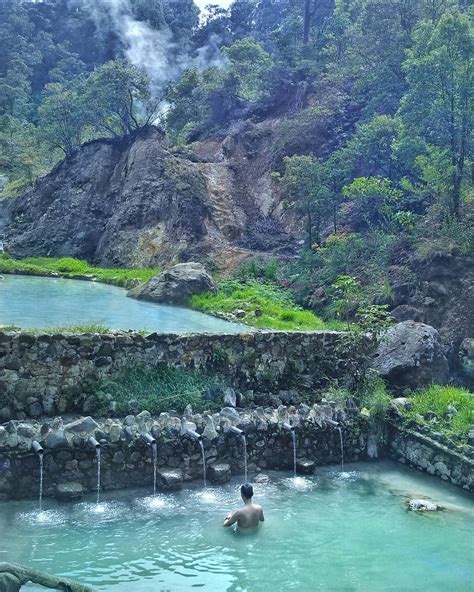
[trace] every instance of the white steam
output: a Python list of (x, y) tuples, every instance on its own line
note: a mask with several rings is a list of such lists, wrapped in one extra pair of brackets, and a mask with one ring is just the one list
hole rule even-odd
[(151, 81), (151, 88), (153, 96), (159, 96), (165, 85), (170, 81), (177, 78), (185, 68), (195, 65), (201, 70), (211, 66), (222, 68), (226, 66), (226, 60), (218, 48), (218, 36), (212, 35), (208, 44), (198, 49), (196, 58), (191, 58), (185, 48), (179, 47), (174, 41), (172, 32), (167, 26), (159, 30), (151, 27), (147, 21), (138, 20), (134, 17), (130, 0), (82, 0), (91, 14), (100, 32), (114, 32), (122, 43), (128, 60), (136, 66), (144, 69)]
[(196, 53), (197, 57), (193, 61), (194, 65), (201, 71), (209, 67), (215, 67), (220, 69), (224, 69), (229, 65), (229, 61), (225, 54), (220, 51), (219, 44), (220, 37), (214, 33), (210, 35), (208, 44), (197, 49)]
[(113, 31), (121, 41), (125, 49), (125, 54), (131, 63), (144, 69), (151, 81), (153, 94), (157, 95), (166, 83), (170, 80), (177, 77), (182, 69), (181, 59), (173, 42), (172, 32), (167, 28), (159, 30), (154, 29), (145, 21), (137, 21), (133, 15), (130, 0), (87, 0), (87, 6), (92, 14), (99, 29)]

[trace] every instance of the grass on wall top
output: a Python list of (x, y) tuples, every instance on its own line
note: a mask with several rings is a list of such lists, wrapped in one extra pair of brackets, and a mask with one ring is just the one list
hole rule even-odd
[(0, 273), (5, 273), (22, 272), (34, 275), (49, 275), (52, 273), (56, 273), (63, 277), (68, 277), (76, 275), (87, 275), (94, 276), (98, 281), (105, 282), (109, 282), (119, 286), (124, 286), (131, 280), (137, 280), (143, 283), (160, 272), (159, 268), (139, 268), (135, 269), (117, 268), (108, 268), (94, 267), (85, 261), (69, 257), (61, 258), (35, 257), (29, 257), (18, 260), (7, 254), (0, 254)]
[(411, 399), (411, 409), (404, 411), (404, 415), (407, 420), (413, 421), (420, 426), (427, 427), (433, 432), (442, 433), (449, 437), (455, 436), (459, 440), (466, 441), (470, 430), (474, 429), (474, 394), (462, 387), (433, 385), (428, 388), (414, 394)]
[(254, 327), (283, 330), (309, 330), (340, 329), (347, 328), (341, 323), (326, 323), (310, 311), (303, 310), (294, 303), (289, 292), (276, 286), (255, 281), (242, 282), (234, 280), (220, 282), (218, 293), (208, 292), (193, 296), (190, 301), (191, 308), (212, 314), (221, 313), (232, 313), (237, 310), (245, 311), (245, 316), (240, 320)]

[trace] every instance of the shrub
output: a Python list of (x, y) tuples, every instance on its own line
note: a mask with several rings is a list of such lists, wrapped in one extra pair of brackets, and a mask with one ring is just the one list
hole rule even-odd
[(116, 411), (120, 414), (126, 414), (130, 411), (128, 405), (129, 400), (137, 401), (140, 410), (147, 410), (152, 413), (157, 413), (174, 410), (182, 414), (189, 403), (195, 412), (210, 411), (218, 410), (219, 402), (203, 399), (202, 392), (213, 386), (221, 386), (220, 378), (214, 377), (210, 378), (189, 370), (159, 366), (155, 368), (135, 367), (126, 369), (119, 375), (112, 379), (103, 379), (96, 387), (96, 391), (101, 404), (100, 411), (106, 412), (111, 400), (116, 402)]
[(371, 377), (368, 380), (366, 385), (361, 392), (360, 399), (361, 405), (369, 410), (370, 416), (373, 419), (378, 422), (382, 422), (385, 418), (391, 402), (391, 396), (387, 391), (384, 381), (379, 378)]
[(255, 279), (263, 279), (270, 282), (275, 281), (278, 275), (278, 260), (251, 259), (240, 266), (236, 273), (237, 277), (244, 280)]
[(413, 394), (411, 399), (412, 405), (411, 409), (404, 412), (405, 419), (416, 423), (421, 426), (429, 426), (431, 430), (443, 433), (451, 437), (455, 436), (463, 440), (467, 439), (467, 435), (474, 424), (474, 394), (463, 388), (451, 386), (434, 385)]

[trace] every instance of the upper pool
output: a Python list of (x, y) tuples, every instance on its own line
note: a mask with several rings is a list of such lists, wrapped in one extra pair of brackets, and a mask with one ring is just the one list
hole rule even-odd
[(100, 283), (56, 278), (6, 275), (0, 281), (0, 325), (14, 325), (25, 329), (36, 328), (61, 327), (75, 325), (101, 324), (111, 329), (130, 329), (164, 333), (187, 332), (238, 333), (251, 329), (237, 323), (233, 323), (185, 308), (151, 303), (128, 298), (124, 289)]
[[(64, 575), (106, 592), (146, 592), (202, 590), (212, 592), (277, 592), (281, 591), (320, 592), (466, 592), (474, 590), (474, 567), (472, 563), (474, 523), (474, 504), (463, 492), (434, 479), (392, 463), (360, 464), (347, 467), (347, 472), (341, 474), (338, 468), (320, 468), (317, 475), (306, 481), (307, 488), (295, 489), (295, 482), (283, 473), (272, 474), (270, 483), (255, 486), (255, 498), (264, 508), (266, 521), (254, 535), (240, 535), (221, 526), (227, 511), (240, 505), (237, 480), (223, 487), (194, 488), (167, 495), (159, 494), (150, 505), (150, 489), (108, 492), (97, 511), (93, 495), (86, 502), (60, 505), (50, 500), (44, 500), (44, 510), (40, 515), (34, 502), (0, 502), (0, 561), (14, 561), (42, 571)], [(446, 507), (444, 511), (422, 515), (407, 511), (405, 503), (406, 495), (431, 497)], [(30, 586), (26, 589), (40, 592), (43, 588)]]

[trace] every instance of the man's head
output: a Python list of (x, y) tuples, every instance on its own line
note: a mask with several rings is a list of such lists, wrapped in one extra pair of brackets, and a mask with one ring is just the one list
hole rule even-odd
[(250, 501), (253, 496), (254, 492), (253, 491), (253, 487), (250, 483), (246, 483), (242, 485), (240, 490), (241, 492), (242, 499), (245, 501)]

